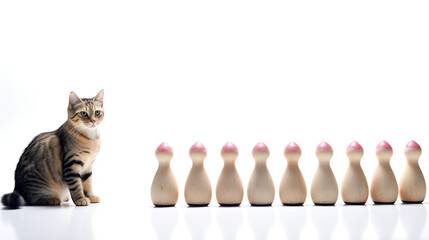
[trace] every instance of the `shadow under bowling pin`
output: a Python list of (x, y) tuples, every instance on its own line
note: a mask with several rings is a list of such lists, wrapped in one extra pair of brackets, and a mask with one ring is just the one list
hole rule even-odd
[(287, 237), (287, 239), (300, 239), (302, 230), (303, 230), (306, 224), (307, 220), (307, 208), (303, 206), (287, 206), (289, 207), (280, 208), (278, 209), (280, 217), (280, 220), (284, 230), (285, 230)]
[(190, 206), (208, 206), (211, 200), (212, 194), (212, 190), (209, 178), (204, 168), (204, 160), (207, 154), (206, 148), (199, 142), (197, 142), (189, 149), (189, 155), (192, 160), (192, 167), (190, 171), (186, 182), (185, 187), (184, 193), (186, 202)]
[(243, 210), (241, 207), (231, 208), (223, 208), (221, 207), (216, 209), (216, 220), (217, 224), (221, 230), (223, 235), (224, 240), (236, 239), (237, 234), (242, 224), (243, 220)]
[(381, 141), (376, 148), (376, 155), (379, 161), (379, 162), (372, 179), (370, 192), (373, 202), (377, 204), (394, 204), (398, 196), (398, 185), (393, 171), (390, 165), (390, 159), (393, 154), (392, 146), (385, 141)]
[(399, 193), (401, 200), (405, 203), (420, 203), (424, 201), (426, 193), (426, 184), (424, 176), (419, 166), (418, 161), (421, 155), (422, 151), (420, 146), (414, 141), (410, 141), (406, 146), (404, 150), (404, 155), (406, 156), (407, 162), (406, 166), (401, 177), (399, 185)]
[(338, 214), (337, 207), (333, 206), (319, 207), (321, 206), (314, 206), (312, 207), (311, 208), (311, 219), (314, 226), (317, 231), (319, 240), (320, 239), (332, 239), (332, 235), (336, 228), (338, 220)]
[(158, 207), (163, 207), (174, 206), (177, 202), (179, 193), (178, 188), (177, 182), (170, 167), (170, 162), (173, 156), (173, 152), (171, 147), (165, 142), (160, 144), (156, 150), (155, 155), (159, 162), (159, 166), (157, 171), (153, 179), (151, 190), (151, 196), (153, 204)]
[(177, 210), (174, 206), (173, 208), (153, 208), (151, 212), (151, 218), (152, 226), (157, 235), (159, 240), (167, 240), (171, 239), (173, 233), (177, 225), (178, 219), (178, 214)]
[(363, 239), (363, 235), (365, 231), (367, 228), (369, 220), (369, 214), (368, 207), (364, 205), (359, 206), (355, 206), (345, 205), (342, 209), (342, 221), (348, 233), (349, 237), (349, 239), (353, 240), (356, 239)]
[(422, 204), (411, 205), (407, 204), (400, 204), (400, 210), (399, 214), (400, 222), (409, 240), (410, 239), (419, 239), (422, 232), (426, 224), (426, 220), (427, 216), (426, 211), (426, 207)]
[(311, 190), (311, 197), (313, 202), (317, 205), (333, 205), (336, 203), (338, 196), (338, 187), (336, 179), (330, 166), (330, 160), (333, 155), (333, 151), (331, 146), (327, 142), (323, 142), (319, 144), (315, 152), (319, 162), (319, 165), (312, 181)]
[(254, 207), (248, 208), (248, 213), (247, 217), (249, 224), (249, 225), (252, 230), (254, 234), (254, 239), (258, 240), (267, 239), (268, 239), (268, 237), (275, 220), (275, 215), (274, 208), (270, 207), (271, 206), (267, 206), (265, 207)]
[(236, 146), (232, 143), (228, 141), (223, 147), (221, 151), (221, 155), (224, 161), (224, 166), (219, 177), (216, 188), (216, 196), (218, 203), (222, 206), (239, 206), (242, 201), (244, 192), (242, 182), (235, 165), (236, 158), (238, 157), (238, 150)]
[(396, 228), (398, 220), (398, 211), (396, 205), (392, 204), (390, 205), (372, 205), (370, 208), (371, 222), (380, 239), (392, 239), (393, 233)]
[(185, 209), (185, 221), (188, 228), (191, 234), (192, 238), (196, 240), (205, 239), (205, 236), (210, 226), (212, 218), (211, 212), (211, 208), (190, 208), (190, 207)]
[(253, 149), (252, 154), (255, 160), (255, 166), (248, 183), (247, 194), (249, 202), (252, 206), (270, 206), (273, 202), (275, 195), (275, 189), (273, 180), (269, 171), (266, 163), (269, 156), (270, 152), (267, 146), (263, 142), (257, 143)]
[(368, 198), (369, 193), (369, 189), (367, 181), (364, 173), (361, 167), (360, 162), (363, 156), (364, 152), (363, 148), (358, 142), (354, 141), (347, 148), (346, 153), (349, 160), (349, 166), (344, 176), (343, 181), (341, 187), (341, 193), (343, 201), (347, 204), (365, 204)]
[(287, 161), (287, 166), (284, 172), (280, 183), (279, 192), (280, 199), (283, 205), (301, 205), (305, 202), (307, 194), (307, 190), (305, 181), (302, 173), (298, 165), (298, 161), (301, 155), (301, 150), (299, 146), (295, 142), (291, 142), (285, 147), (284, 151), (284, 155)]

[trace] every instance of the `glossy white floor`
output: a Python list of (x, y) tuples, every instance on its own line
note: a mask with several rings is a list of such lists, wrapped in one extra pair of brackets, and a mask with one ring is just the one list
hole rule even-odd
[(281, 238), (294, 239), (404, 239), (429, 239), (429, 222), (426, 221), (428, 204), (407, 205), (398, 203), (394, 205), (383, 205), (347, 206), (338, 204), (334, 207), (328, 207), (308, 205), (297, 207), (285, 207), (277, 205), (270, 207), (252, 207), (245, 205), (238, 207), (229, 208), (213, 206), (200, 208), (191, 208), (184, 206), (180, 206), (169, 208), (155, 208), (151, 206), (128, 205), (107, 203), (85, 207), (76, 207), (71, 204), (64, 204), (60, 207), (25, 207), (19, 210), (0, 210), (0, 239), (178, 239), (277, 239)]

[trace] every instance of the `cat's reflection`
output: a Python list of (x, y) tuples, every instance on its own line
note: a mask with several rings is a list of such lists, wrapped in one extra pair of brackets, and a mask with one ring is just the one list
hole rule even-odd
[(171, 239), (172, 234), (175, 229), (177, 225), (178, 219), (178, 214), (177, 209), (176, 207), (160, 208), (154, 207), (151, 212), (151, 218), (152, 226), (157, 235), (159, 240), (167, 240)]
[(221, 229), (223, 236), (224, 240), (231, 239), (236, 239), (236, 236), (242, 224), (243, 220), (243, 211), (242, 207), (219, 207), (216, 211), (216, 222), (220, 229)]
[(400, 218), (400, 222), (407, 235), (408, 239), (418, 239), (426, 223), (426, 207), (422, 204), (401, 204), (399, 214)]
[(345, 227), (348, 233), (349, 237), (349, 239), (362, 239), (364, 233), (367, 228), (369, 220), (369, 214), (368, 207), (365, 205), (345, 205), (342, 209), (342, 220)]
[(267, 239), (275, 219), (275, 213), (273, 207), (269, 206), (267, 207), (250, 207), (248, 211), (248, 216), (247, 216), (250, 228), (253, 230), (254, 235), (254, 239), (258, 240), (263, 239)]
[(211, 222), (211, 208), (207, 207), (189, 207), (185, 209), (185, 221), (193, 239), (198, 240), (205, 239), (205, 236), (210, 226)]
[(311, 219), (314, 226), (317, 231), (317, 232), (319, 239), (332, 239), (332, 234), (336, 228), (338, 220), (338, 211), (336, 206), (313, 206), (310, 211), (311, 215)]
[(371, 222), (379, 237), (379, 239), (392, 239), (393, 233), (396, 228), (398, 220), (398, 213), (397, 206), (393, 204), (388, 205), (373, 205), (370, 207), (371, 217)]
[(307, 221), (307, 212), (306, 207), (302, 206), (286, 206), (288, 207), (283, 207), (279, 209), (280, 219), (282, 225), (286, 233), (287, 237), (287, 239), (300, 239), (301, 233)]
[(50, 207), (35, 207), (27, 206), (21, 209), (12, 211), (8, 210), (4, 210), (2, 213), (2, 218), (3, 222), (12, 225), (18, 239), (45, 239), (48, 237), (52, 239), (67, 239), (71, 238), (80, 239), (94, 239), (93, 224), (93, 216), (97, 206), (79, 207), (71, 207), (67, 205), (66, 206)]

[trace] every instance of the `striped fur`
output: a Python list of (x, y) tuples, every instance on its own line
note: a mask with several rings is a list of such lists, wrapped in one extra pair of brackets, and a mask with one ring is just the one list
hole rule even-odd
[(19, 208), (22, 204), (22, 197), (27, 205), (59, 205), (62, 201), (66, 201), (71, 197), (74, 203), (78, 206), (85, 206), (91, 203), (96, 203), (100, 201), (99, 197), (94, 195), (92, 189), (92, 167), (100, 146), (98, 126), (104, 117), (103, 100), (104, 92), (102, 89), (95, 97), (91, 99), (79, 98), (74, 92), (70, 93), (70, 100), (68, 110), (68, 119), (60, 128), (54, 131), (40, 134), (33, 139), (24, 151), (17, 165), (15, 173), (15, 188), (13, 193), (4, 195), (2, 199), (3, 205), (10, 208)]

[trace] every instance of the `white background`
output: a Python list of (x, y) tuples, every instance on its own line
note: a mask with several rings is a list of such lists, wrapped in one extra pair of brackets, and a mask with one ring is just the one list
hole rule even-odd
[[(180, 188), (178, 206), (185, 206), (183, 189), (191, 163), (187, 152), (194, 141), (201, 141), (209, 151), (205, 165), (214, 189), (223, 164), (220, 154), (221, 147), (228, 141), (235, 143), (240, 153), (236, 165), (246, 188), (254, 163), (250, 150), (259, 141), (265, 142), (272, 152), (268, 164), (277, 189), (286, 164), (283, 154), (284, 147), (291, 141), (298, 142), (303, 152), (299, 164), (309, 188), (318, 163), (313, 151), (321, 141), (326, 141), (335, 149), (331, 164), (340, 187), (348, 162), (344, 150), (354, 140), (359, 141), (365, 150), (362, 165), (369, 183), (376, 166), (375, 147), (382, 140), (388, 141), (394, 149), (391, 164), (398, 180), (406, 163), (403, 153), (404, 145), (413, 138), (423, 149), (420, 164), (424, 173), (429, 172), (427, 127), (429, 120), (427, 87), (429, 59), (429, 3), (425, 1), (361, 1), (355, 2), (333, 1), (220, 1), (86, 1), (70, 2), (54, 1), (0, 2), (0, 162), (0, 194), (12, 191), (15, 166), (23, 150), (36, 134), (57, 129), (65, 121), (69, 91), (75, 91), (80, 97), (94, 97), (100, 89), (105, 89), (105, 119), (100, 126), (102, 147), (94, 167), (94, 189), (105, 204), (135, 204), (151, 206), (150, 185), (158, 164), (153, 152), (163, 140), (173, 146), (174, 156), (171, 164)], [(275, 205), (281, 203), (276, 192)], [(213, 193), (212, 206), (218, 204)], [(242, 204), (248, 205), (246, 195)], [(307, 203), (312, 203), (308, 193)]]

